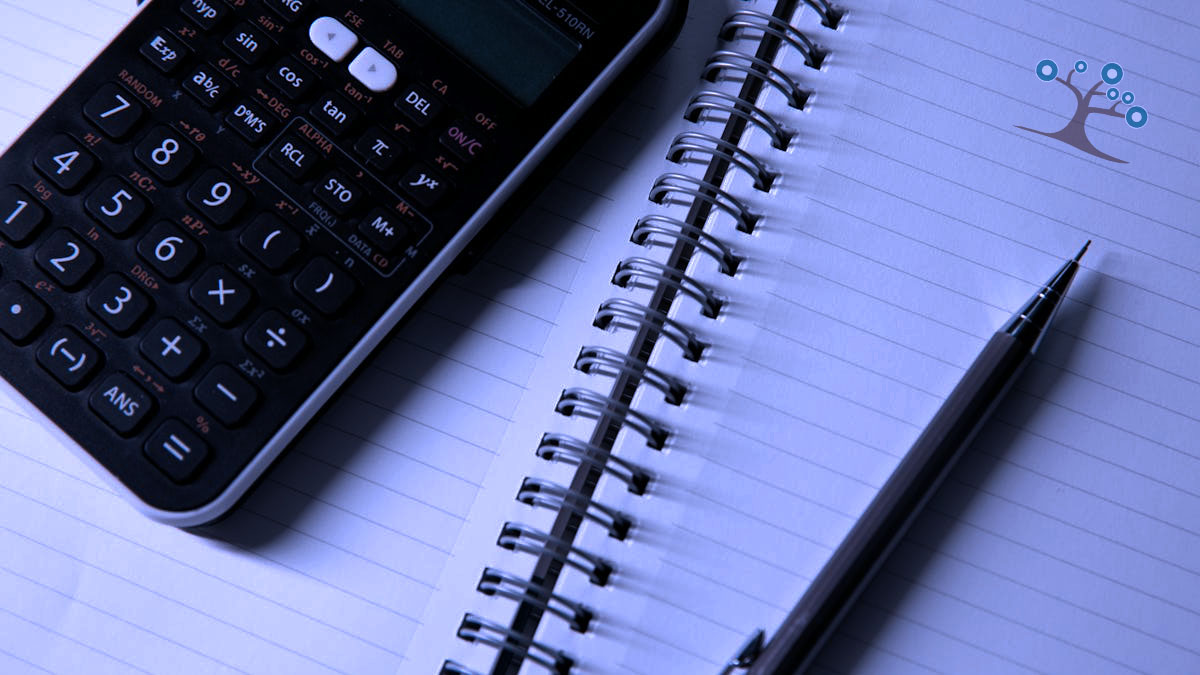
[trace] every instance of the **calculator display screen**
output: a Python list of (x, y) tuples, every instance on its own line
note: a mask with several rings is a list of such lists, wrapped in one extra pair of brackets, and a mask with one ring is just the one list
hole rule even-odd
[(474, 0), (393, 0), (397, 5), (523, 105), (532, 105), (581, 50), (580, 45), (561, 33), (527, 6), (516, 1)]

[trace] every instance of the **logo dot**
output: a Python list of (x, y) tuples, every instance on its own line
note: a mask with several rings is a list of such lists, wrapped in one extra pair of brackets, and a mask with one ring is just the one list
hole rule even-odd
[(23, 310), (22, 306), (19, 304), (15, 304), (10, 307), (10, 314), (14, 316), (20, 315)]

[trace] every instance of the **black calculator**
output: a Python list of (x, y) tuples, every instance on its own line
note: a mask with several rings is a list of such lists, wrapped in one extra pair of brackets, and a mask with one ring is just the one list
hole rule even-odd
[(0, 160), (0, 384), (151, 518), (182, 527), (209, 523), (229, 511), (434, 282), (534, 194), (569, 143), (598, 123), (603, 103), (677, 33), (686, 6), (683, 1), (530, 0), (152, 0)]

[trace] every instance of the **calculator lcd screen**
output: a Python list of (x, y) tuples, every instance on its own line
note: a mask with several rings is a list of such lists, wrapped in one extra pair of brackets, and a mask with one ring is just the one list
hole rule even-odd
[(394, 0), (403, 10), (524, 106), (532, 105), (581, 50), (580, 45), (564, 35), (524, 4), (511, 1), (477, 0)]

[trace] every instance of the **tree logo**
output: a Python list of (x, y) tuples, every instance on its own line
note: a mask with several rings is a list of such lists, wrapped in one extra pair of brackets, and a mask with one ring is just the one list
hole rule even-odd
[[(1094, 114), (1121, 118), (1132, 128), (1139, 129), (1148, 122), (1148, 113), (1143, 107), (1132, 105), (1136, 96), (1130, 91), (1121, 92), (1116, 86), (1124, 77), (1123, 69), (1116, 63), (1106, 63), (1101, 70), (1101, 79), (1085, 93), (1072, 83), (1073, 75), (1086, 73), (1089, 65), (1083, 60), (1077, 61), (1065, 79), (1059, 76), (1058, 66), (1053, 60), (1047, 59), (1038, 63), (1035, 71), (1038, 78), (1045, 82), (1056, 81), (1064, 85), (1075, 95), (1077, 109), (1065, 127), (1055, 132), (1045, 132), (1018, 125), (1018, 128), (1061, 141), (1093, 156), (1117, 163), (1128, 163), (1096, 148), (1087, 137), (1086, 120)], [(1102, 95), (1114, 103), (1109, 108), (1091, 106), (1092, 99)], [(1129, 107), (1123, 112), (1118, 112), (1117, 107), (1123, 104)]]

